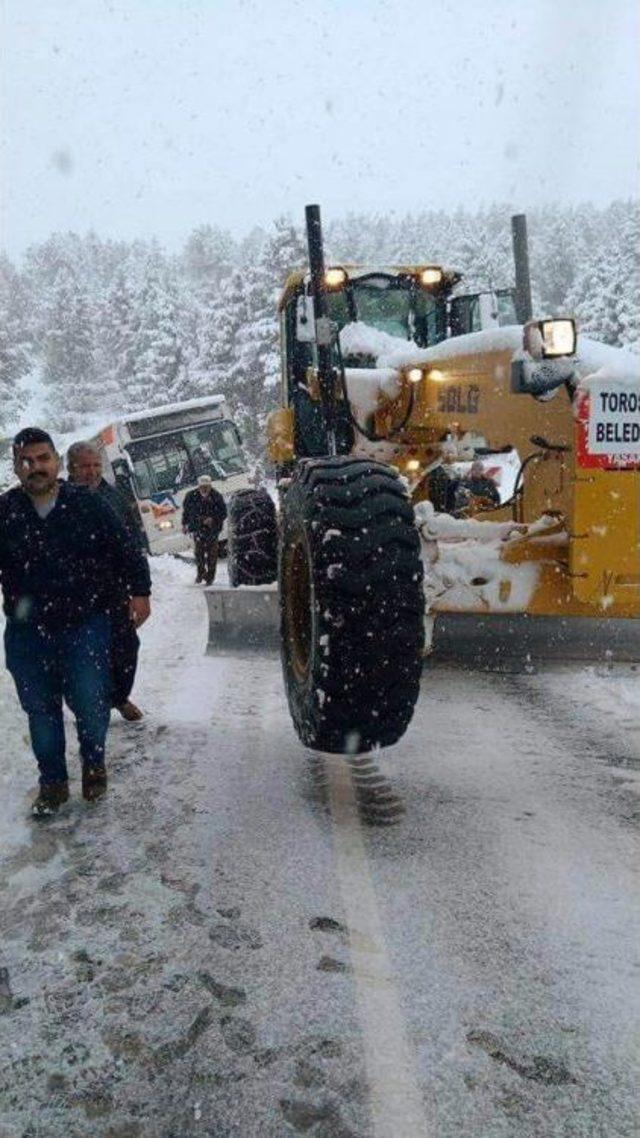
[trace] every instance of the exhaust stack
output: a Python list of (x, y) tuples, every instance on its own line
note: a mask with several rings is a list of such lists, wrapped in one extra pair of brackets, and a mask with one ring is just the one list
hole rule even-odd
[(306, 205), (306, 222), (312, 297), (314, 306), (315, 320), (315, 334), (318, 362), (318, 376), (327, 431), (328, 451), (331, 456), (337, 454), (336, 437), (336, 401), (332, 362), (332, 336), (328, 310), (325, 280), (325, 271), (320, 209), (318, 205)]
[(525, 214), (519, 214), (512, 217), (512, 238), (515, 269), (515, 283), (516, 291), (515, 300), (516, 312), (519, 323), (524, 324), (532, 318), (532, 303), (529, 264), (528, 244), (526, 218)]

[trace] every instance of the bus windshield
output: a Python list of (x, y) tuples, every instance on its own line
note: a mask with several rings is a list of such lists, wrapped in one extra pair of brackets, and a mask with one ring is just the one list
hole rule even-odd
[(218, 421), (130, 442), (126, 448), (133, 462), (136, 488), (139, 497), (146, 498), (159, 493), (176, 491), (196, 484), (198, 476), (207, 473), (216, 481), (246, 470), (246, 460), (241, 447), (238, 433), (232, 422)]

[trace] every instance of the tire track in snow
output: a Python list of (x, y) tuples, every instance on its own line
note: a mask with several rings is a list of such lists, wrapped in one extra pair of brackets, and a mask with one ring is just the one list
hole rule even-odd
[(372, 880), (369, 872), (351, 771), (341, 756), (327, 755), (325, 760), (329, 778), (329, 799), (334, 826), (333, 836), (339, 882), (347, 925), (359, 1014), (363, 1035), (365, 1062), (371, 1097), (372, 1138), (420, 1138), (436, 1131), (428, 1122), (414, 1069), (414, 1061), (408, 1042), (392, 967), (385, 943)]

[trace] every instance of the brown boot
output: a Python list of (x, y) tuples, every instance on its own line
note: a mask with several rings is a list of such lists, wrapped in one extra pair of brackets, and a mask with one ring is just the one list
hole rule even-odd
[(88, 801), (94, 801), (106, 793), (107, 787), (107, 773), (104, 766), (93, 766), (84, 765), (82, 772), (82, 791), (84, 799)]
[(137, 721), (143, 718), (143, 712), (133, 703), (129, 699), (126, 702), (118, 706), (117, 709), (125, 720), (130, 721)]
[(40, 819), (50, 817), (56, 814), (60, 805), (68, 801), (69, 797), (69, 789), (67, 780), (41, 786), (38, 795), (32, 804), (31, 811), (32, 817)]

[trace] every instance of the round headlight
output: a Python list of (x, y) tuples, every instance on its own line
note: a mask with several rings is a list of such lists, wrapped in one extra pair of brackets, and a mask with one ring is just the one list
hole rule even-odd
[(407, 379), (412, 383), (417, 383), (421, 381), (423, 377), (423, 372), (421, 368), (415, 367), (408, 370), (407, 375)]

